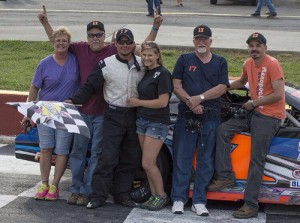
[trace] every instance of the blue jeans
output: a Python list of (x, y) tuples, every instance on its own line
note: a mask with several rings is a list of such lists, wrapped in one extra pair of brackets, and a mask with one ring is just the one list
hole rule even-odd
[(91, 133), (91, 155), (86, 168), (86, 155), (88, 148), (90, 140), (82, 135), (75, 134), (74, 138), (74, 142), (72, 151), (70, 155), (70, 164), (72, 176), (72, 185), (70, 188), (71, 193), (79, 193), (83, 194), (87, 196), (92, 193), (92, 177), (97, 164), (98, 157), (101, 151), (101, 145), (103, 130), (103, 122), (104, 116), (96, 116), (81, 114), (89, 129)]
[(137, 118), (136, 122), (137, 130), (137, 134), (140, 135), (146, 136), (157, 139), (160, 139), (164, 141), (168, 134), (169, 130), (169, 125), (157, 122), (144, 118), (140, 118)]
[(160, 0), (148, 0), (148, 10), (149, 14), (154, 15), (154, 12), (153, 3), (154, 1), (155, 8), (158, 12), (156, 13), (161, 14)]
[(42, 124), (37, 124), (38, 131), (39, 137), (39, 147), (42, 149), (54, 148), (54, 152), (59, 155), (68, 155), (71, 147), (72, 145), (73, 137), (75, 134), (67, 132), (67, 131), (59, 129), (54, 129), (46, 126)]
[(206, 188), (212, 177), (214, 172), (214, 152), (215, 146), (216, 130), (220, 123), (219, 121), (203, 121), (199, 131), (194, 133), (190, 131), (186, 130), (186, 119), (183, 115), (179, 116), (175, 126), (173, 142), (173, 176), (171, 196), (173, 201), (181, 201), (185, 203), (188, 201), (188, 193), (192, 169), (192, 162), (195, 150), (197, 147), (196, 172), (192, 200), (194, 204), (206, 204)]
[[(267, 7), (272, 15), (277, 14), (276, 11), (276, 10), (273, 4), (272, 4), (271, 0), (264, 0)], [(255, 11), (255, 13), (259, 13), (261, 12), (262, 4), (263, 4), (263, 0), (258, 0), (257, 7)]]

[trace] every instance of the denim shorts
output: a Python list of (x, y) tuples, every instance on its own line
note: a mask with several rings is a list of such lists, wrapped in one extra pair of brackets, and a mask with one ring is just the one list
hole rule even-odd
[(152, 138), (164, 140), (167, 137), (169, 129), (169, 125), (157, 122), (154, 122), (148, 119), (142, 118), (137, 118), (136, 124), (137, 126), (137, 131), (136, 129), (137, 134), (142, 135), (148, 136)]
[(69, 133), (66, 131), (51, 128), (46, 126), (42, 124), (38, 124), (37, 127), (38, 127), (39, 141), (39, 146), (41, 149), (54, 148), (54, 152), (59, 155), (68, 155), (73, 142), (73, 133)]

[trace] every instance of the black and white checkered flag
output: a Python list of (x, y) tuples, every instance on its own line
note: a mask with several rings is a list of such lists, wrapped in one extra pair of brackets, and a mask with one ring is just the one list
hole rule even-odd
[(37, 102), (7, 102), (6, 104), (10, 105), (16, 108), (20, 113), (29, 118), (34, 122), (38, 124), (42, 124), (46, 126), (50, 127), (54, 129), (59, 129), (67, 131), (67, 132), (80, 134), (89, 138), (90, 138), (90, 133), (89, 129), (75, 106), (71, 104), (61, 102), (43, 101), (39, 101)]

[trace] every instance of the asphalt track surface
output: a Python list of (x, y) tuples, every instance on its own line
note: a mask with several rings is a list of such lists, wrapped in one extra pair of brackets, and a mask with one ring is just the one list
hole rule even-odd
[[(39, 168), (39, 164), (27, 161), (16, 159), (14, 156), (14, 145), (0, 144), (0, 223), (30, 223), (55, 222), (59, 223), (74, 222), (99, 222), (132, 223), (138, 223), (142, 222), (149, 223), (159, 223), (163, 222), (168, 223), (191, 223), (208, 222), (212, 223), (223, 222), (264, 223), (281, 223), (285, 221), (290, 223), (299, 222), (299, 206), (271, 205), (261, 205), (257, 218), (242, 220), (232, 218), (232, 212), (241, 206), (241, 202), (208, 201), (207, 207), (210, 212), (209, 217), (199, 217), (190, 211), (191, 203), (187, 204), (184, 215), (175, 215), (171, 213), (171, 206), (167, 206), (163, 210), (155, 212), (137, 208), (129, 208), (113, 203), (112, 198), (109, 198), (105, 206), (97, 209), (91, 210), (81, 207), (66, 204), (66, 200), (70, 193), (67, 188), (71, 185), (70, 171), (67, 169), (60, 183), (60, 199), (54, 202), (42, 201), (37, 201), (33, 198), (38, 186), (40, 185)], [(53, 170), (50, 175), (53, 176)]]

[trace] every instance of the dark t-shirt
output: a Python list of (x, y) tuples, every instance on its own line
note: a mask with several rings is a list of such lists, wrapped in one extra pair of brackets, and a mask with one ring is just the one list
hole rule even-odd
[[(192, 53), (182, 54), (178, 59), (172, 74), (173, 79), (178, 79), (182, 81), (182, 86), (185, 91), (191, 96), (199, 95), (212, 88), (219, 84), (223, 84), (229, 86), (228, 73), (228, 68), (227, 61), (223, 57), (213, 54), (211, 60), (205, 64), (196, 56), (195, 52)], [(212, 118), (213, 120), (215, 115), (219, 115), (220, 111), (220, 98), (209, 100), (203, 102), (202, 105), (206, 108), (216, 112), (211, 113)], [(181, 100), (179, 108), (179, 111), (188, 110), (190, 109)]]
[[(91, 50), (87, 42), (77, 42), (75, 43), (71, 43), (70, 47), (70, 51), (75, 54), (79, 64), (81, 84), (82, 85), (86, 83), (88, 77), (93, 70), (95, 66), (99, 61), (117, 53), (116, 47), (113, 45), (106, 45), (101, 51), (95, 52)], [(79, 111), (85, 114), (90, 115), (103, 115), (105, 111), (106, 105), (103, 95), (103, 91), (97, 91), (81, 108), (80, 106)]]
[[(149, 100), (158, 99), (161, 94), (169, 93), (170, 97), (173, 89), (172, 78), (170, 73), (164, 66), (160, 66), (151, 70), (147, 70), (143, 78), (140, 82), (138, 86), (139, 99), (144, 100)], [(169, 103), (166, 107), (162, 108), (152, 109), (154, 108), (138, 107), (137, 110), (137, 116), (140, 117), (146, 118), (153, 121), (168, 124), (170, 123), (170, 118)]]

